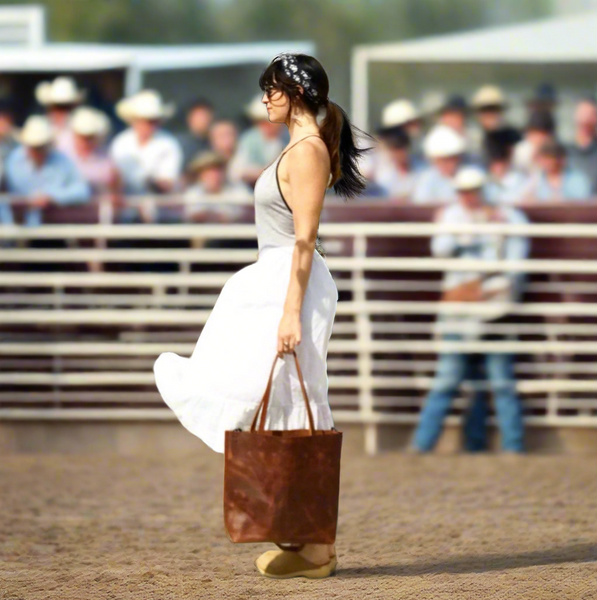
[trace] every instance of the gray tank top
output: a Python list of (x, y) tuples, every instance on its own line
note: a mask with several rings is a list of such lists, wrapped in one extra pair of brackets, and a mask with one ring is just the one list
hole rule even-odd
[[(310, 136), (322, 137), (316, 134), (306, 136), (282, 152), (275, 161), (265, 168), (257, 179), (254, 189), (255, 211), (255, 221), (257, 232), (257, 238), (259, 250), (267, 246), (291, 246), (295, 244), (295, 235), (292, 211), (283, 196), (278, 177), (278, 165), (283, 155), (294, 146)], [(316, 249), (321, 255), (325, 256), (318, 235)]]

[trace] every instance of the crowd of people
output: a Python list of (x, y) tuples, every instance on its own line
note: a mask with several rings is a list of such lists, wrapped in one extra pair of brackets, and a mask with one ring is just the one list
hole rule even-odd
[(574, 117), (574, 139), (566, 144), (560, 139), (555, 115), (556, 95), (552, 86), (545, 84), (537, 89), (535, 95), (528, 103), (528, 118), (521, 130), (507, 121), (508, 99), (500, 88), (490, 85), (481, 87), (469, 101), (458, 95), (450, 96), (441, 107), (431, 113), (420, 112), (413, 103), (405, 99), (396, 100), (385, 107), (382, 113), (381, 125), (376, 132), (380, 142), (379, 151), (369, 155), (362, 168), (370, 183), (368, 194), (403, 200), (415, 204), (438, 204), (451, 202), (457, 198), (453, 180), (460, 167), (474, 165), (482, 169), (487, 175), (485, 190), (489, 201), (495, 204), (523, 204), (548, 201), (590, 201), (597, 190), (597, 101), (589, 96), (578, 102)]
[[(2, 191), (27, 204), (24, 222), (28, 226), (42, 223), (43, 208), (53, 203), (59, 205), (89, 202), (93, 197), (108, 196), (119, 209), (118, 220), (124, 223), (167, 220), (167, 212), (147, 214), (137, 207), (123, 207), (123, 197), (137, 195), (182, 194), (200, 204), (202, 196), (219, 194), (249, 199), (260, 172), (272, 162), (288, 143), (288, 129), (270, 121), (260, 94), (244, 109), (252, 125), (242, 132), (235, 121), (218, 117), (214, 104), (208, 98), (197, 98), (186, 107), (186, 130), (178, 135), (168, 130), (168, 120), (177, 109), (154, 90), (145, 89), (118, 102), (114, 111), (126, 128), (113, 134), (110, 120), (103, 112), (85, 104), (86, 94), (71, 77), (61, 76), (36, 86), (36, 99), (43, 113), (29, 116), (21, 129), (16, 128), (10, 101), (0, 101), (0, 170)], [(576, 107), (574, 140), (566, 145), (559, 139), (554, 111), (556, 103), (555, 90), (547, 84), (540, 86), (528, 106), (528, 120), (521, 130), (507, 122), (508, 99), (497, 86), (483, 86), (468, 103), (464, 96), (450, 96), (437, 110), (422, 112), (406, 98), (393, 101), (383, 109), (377, 135), (378, 145), (360, 164), (368, 183), (365, 196), (421, 204), (450, 203), (458, 196), (453, 181), (460, 167), (474, 165), (486, 172), (484, 190), (488, 201), (496, 205), (548, 201), (590, 201), (597, 188), (597, 105), (594, 98), (584, 98)], [(10, 203), (0, 203), (0, 224), (15, 222)]]
[[(42, 223), (43, 209), (49, 205), (84, 204), (99, 196), (108, 197), (118, 209), (117, 221), (130, 223), (167, 220), (168, 211), (149, 214), (141, 208), (123, 205), (127, 196), (152, 195), (183, 195), (200, 203), (203, 196), (220, 194), (250, 200), (255, 182), (264, 167), (272, 161), (288, 143), (288, 130), (282, 124), (270, 122), (260, 94), (244, 109), (253, 126), (242, 132), (233, 120), (219, 118), (211, 100), (197, 97), (186, 109), (186, 132), (176, 135), (167, 129), (167, 120), (175, 113), (175, 106), (166, 102), (157, 91), (146, 89), (123, 99), (115, 105), (115, 114), (127, 127), (112, 135), (110, 119), (101, 111), (85, 104), (85, 90), (79, 89), (72, 78), (62, 76), (36, 87), (36, 99), (43, 111), (28, 117), (21, 128), (16, 128), (12, 105), (7, 100), (0, 103), (0, 170), (2, 191), (26, 205), (24, 224), (30, 226)], [(0, 224), (15, 223), (10, 202), (0, 203)]]

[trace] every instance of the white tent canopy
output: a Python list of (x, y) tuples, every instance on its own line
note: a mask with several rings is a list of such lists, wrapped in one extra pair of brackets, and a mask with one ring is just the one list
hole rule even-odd
[(266, 43), (187, 45), (183, 46), (151, 46), (51, 43), (33, 48), (0, 48), (0, 62), (3, 72), (81, 72), (120, 68), (127, 71), (126, 91), (131, 94), (141, 87), (143, 72), (206, 68), (248, 64), (268, 64), (275, 54), (285, 51), (305, 52), (312, 55), (315, 50), (313, 42), (278, 41)]
[(555, 18), (524, 24), (430, 37), (408, 42), (356, 46), (353, 51), (352, 64), (352, 109), (354, 122), (360, 127), (368, 127), (368, 68), (371, 62), (390, 62), (407, 64), (433, 63), (472, 64), (486, 63), (497, 64), (542, 64), (593, 63), (597, 61), (597, 12), (591, 11), (570, 16)]

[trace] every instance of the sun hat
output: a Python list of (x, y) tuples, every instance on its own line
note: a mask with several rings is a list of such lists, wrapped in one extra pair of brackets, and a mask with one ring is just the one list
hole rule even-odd
[(23, 127), (18, 135), (16, 136), (19, 142), (26, 146), (35, 147), (45, 146), (52, 142), (54, 138), (54, 133), (50, 122), (47, 117), (40, 115), (31, 115), (25, 122)]
[(47, 106), (51, 105), (77, 104), (83, 101), (86, 94), (85, 90), (78, 89), (75, 81), (72, 77), (60, 76), (55, 79), (51, 82), (45, 81), (38, 84), (35, 91), (36, 100), (42, 105)]
[(394, 101), (385, 106), (382, 112), (381, 122), (382, 128), (388, 128), (407, 123), (421, 118), (420, 114), (417, 110), (413, 103), (406, 99), (400, 99), (395, 101)]
[(475, 190), (483, 187), (487, 180), (484, 171), (478, 167), (472, 166), (461, 167), (453, 179), (454, 188), (459, 191)]
[(254, 121), (258, 121), (269, 120), (269, 114), (266, 106), (261, 100), (261, 96), (258, 95), (254, 97), (250, 103), (245, 106), (245, 110), (248, 117)]
[(74, 133), (83, 136), (93, 136), (104, 137), (110, 132), (110, 122), (107, 116), (101, 111), (91, 107), (84, 106), (76, 109), (73, 113), (71, 120), (71, 127)]
[(480, 110), (486, 108), (498, 107), (499, 108), (504, 108), (508, 105), (505, 95), (499, 87), (491, 85), (487, 85), (480, 88), (473, 97), (472, 102), (472, 107), (476, 110)]
[(224, 166), (227, 162), (225, 158), (218, 153), (213, 151), (204, 151), (197, 155), (190, 163), (187, 169), (190, 174), (197, 174), (206, 168), (217, 166)]
[(424, 152), (430, 158), (440, 158), (458, 155), (464, 153), (466, 149), (466, 140), (452, 128), (446, 125), (440, 125), (435, 126), (428, 134), (424, 142)]
[(164, 103), (162, 98), (158, 91), (146, 89), (139, 92), (118, 102), (115, 107), (116, 113), (123, 121), (130, 122), (135, 119), (158, 120), (166, 119), (172, 116), (175, 111), (175, 107), (174, 103)]

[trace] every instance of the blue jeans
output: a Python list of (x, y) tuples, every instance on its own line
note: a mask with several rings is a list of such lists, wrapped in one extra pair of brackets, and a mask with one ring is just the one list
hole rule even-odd
[[(478, 379), (478, 375), (472, 371), (473, 356), (465, 354), (441, 354), (433, 387), (426, 400), (414, 438), (414, 446), (421, 451), (429, 451), (433, 449), (441, 433), (444, 419), (448, 411), (461, 383), (468, 378)], [(488, 380), (493, 394), (498, 423), (500, 431), (502, 450), (522, 452), (524, 432), (521, 401), (516, 394), (512, 356), (507, 354), (488, 354), (483, 356)], [(480, 421), (484, 422), (487, 409), (484, 396), (481, 392), (477, 392), (465, 425), (471, 438), (479, 439)], [(473, 444), (469, 449), (476, 449)]]
[(468, 371), (465, 378), (472, 382), (473, 388), (473, 394), (470, 405), (467, 408), (463, 416), (462, 437), (463, 446), (467, 452), (477, 452), (486, 450), (488, 447), (487, 430), (487, 419), (489, 415), (489, 395), (485, 389), (477, 389), (477, 383), (482, 383), (485, 379), (485, 375), (481, 361), (484, 357), (477, 355), (467, 362)]

